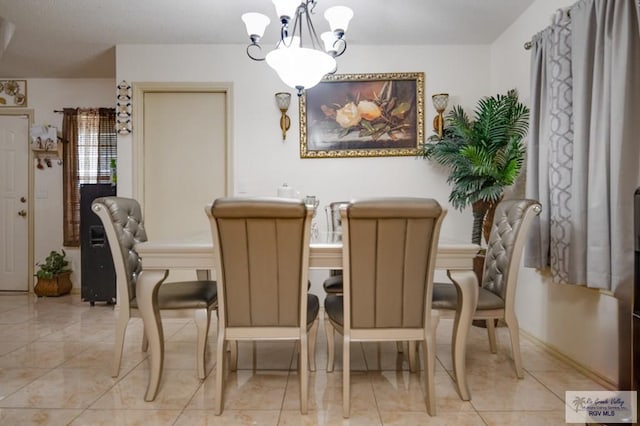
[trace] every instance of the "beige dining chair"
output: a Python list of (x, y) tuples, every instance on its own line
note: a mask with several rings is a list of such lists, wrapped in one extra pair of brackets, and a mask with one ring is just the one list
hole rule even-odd
[(308, 384), (307, 357), (311, 366), (315, 366), (315, 343), (318, 325), (319, 300), (317, 296), (308, 293), (308, 283), (310, 228), (314, 209), (297, 200), (277, 198), (219, 198), (206, 210), (210, 220), (216, 260), (216, 272), (219, 292), (215, 411), (216, 415), (222, 414), (224, 403), (225, 347), (228, 341), (234, 346), (237, 340), (292, 340), (297, 342), (299, 351), (300, 409), (303, 414), (307, 414)]
[[(119, 374), (126, 329), (131, 317), (140, 317), (136, 295), (136, 279), (141, 271), (141, 261), (135, 249), (136, 244), (147, 240), (140, 204), (135, 200), (121, 197), (104, 197), (93, 200), (92, 209), (101, 219), (109, 245), (116, 273), (117, 302), (119, 307), (116, 323), (115, 341), (112, 376), (116, 378)], [(197, 347), (196, 354), (198, 377), (203, 380), (206, 376), (205, 356), (211, 313), (217, 306), (217, 287), (215, 281), (204, 280), (163, 283), (158, 287), (157, 304), (162, 317), (193, 317), (197, 327)], [(142, 350), (147, 351), (148, 342), (143, 332)]]
[[(497, 206), (486, 252), (483, 273), (482, 285), (479, 290), (477, 305), (473, 319), (485, 320), (488, 334), (491, 353), (496, 353), (495, 320), (503, 320), (508, 328), (510, 335), (512, 354), (516, 372), (518, 378), (524, 378), (521, 359), (519, 339), (519, 327), (514, 305), (518, 275), (524, 243), (534, 217), (540, 213), (542, 207), (538, 201), (526, 199), (501, 201)], [(434, 333), (441, 315), (454, 316), (458, 308), (458, 295), (453, 283), (435, 283), (433, 292), (434, 326)], [(464, 401), (471, 398), (466, 382), (456, 379), (458, 391)], [(463, 348), (452, 345), (452, 359), (461, 355), (455, 351), (462, 351)], [(460, 372), (454, 371), (456, 378), (465, 376)]]
[(435, 262), (441, 225), (446, 213), (436, 200), (421, 198), (377, 198), (354, 201), (341, 208), (343, 232), (343, 262), (344, 286), (342, 295), (328, 294), (325, 300), (326, 327), (328, 338), (328, 370), (333, 370), (334, 354), (334, 329), (343, 335), (343, 417), (350, 417), (350, 343), (369, 341), (410, 341), (422, 343), (424, 354), (425, 397), (427, 409), (430, 415), (436, 415), (434, 376), (435, 356), (435, 340), (431, 323), (431, 302)]

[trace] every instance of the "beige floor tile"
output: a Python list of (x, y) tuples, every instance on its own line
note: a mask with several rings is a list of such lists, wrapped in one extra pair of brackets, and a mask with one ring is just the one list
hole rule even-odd
[(565, 411), (517, 411), (515, 412), (479, 412), (481, 416), (489, 426), (556, 426), (565, 425)]
[(49, 369), (21, 368), (0, 368), (0, 400), (4, 399), (7, 396), (32, 382), (38, 378), (49, 372)]
[(76, 417), (82, 413), (82, 409), (61, 409), (57, 408), (47, 409), (39, 408), (35, 409), (25, 408), (18, 408), (12, 409), (4, 408), (0, 408), (0, 424), (5, 425), (27, 425), (52, 426), (67, 425)]
[(231, 426), (254, 425), (274, 426), (278, 424), (280, 413), (279, 409), (273, 410), (235, 410), (225, 409), (221, 416), (216, 416), (213, 410), (187, 410), (182, 413), (174, 424), (176, 426), (209, 425), (227, 425)]
[(429, 425), (440, 425), (444, 426), (455, 425), (474, 425), (481, 426), (485, 425), (481, 417), (476, 412), (459, 412), (461, 413), (448, 412), (442, 413), (438, 412), (436, 416), (430, 416), (426, 413), (395, 411), (381, 411), (381, 415), (384, 425), (414, 426)]
[(532, 375), (562, 400), (564, 401), (565, 396), (565, 392), (569, 390), (574, 391), (594, 391), (607, 390), (606, 388), (575, 370), (563, 370), (565, 371), (543, 372), (533, 372)]
[(526, 373), (524, 379), (517, 379), (511, 372), (497, 371), (486, 371), (482, 372), (472, 372), (467, 376), (471, 394), (471, 402), (474, 408), (479, 411), (541, 411), (564, 410), (564, 402), (541, 384), (532, 376)]
[[(309, 391), (308, 406), (310, 411), (323, 411), (329, 409), (334, 406), (342, 407), (342, 385), (343, 377), (342, 372), (334, 372), (332, 373), (311, 373), (309, 377)], [(351, 388), (351, 409), (355, 412), (368, 412), (372, 407), (376, 407), (376, 400), (368, 373), (362, 372), (353, 372), (350, 377)], [(300, 399), (299, 392), (300, 386), (298, 373), (294, 372), (290, 376), (283, 405), (283, 410), (288, 410), (292, 411), (300, 409)]]
[(116, 425), (121, 426), (141, 426), (150, 425), (159, 426), (166, 425), (168, 426), (173, 425), (180, 413), (180, 410), (156, 410), (152, 411), (148, 410), (96, 410), (90, 409), (85, 411), (71, 422), (70, 425), (75, 426), (79, 426), (92, 425), (97, 426), (101, 425), (108, 426)]
[(181, 409), (185, 407), (199, 388), (201, 383), (196, 374), (190, 374), (180, 370), (165, 370), (162, 376), (159, 390), (154, 401), (148, 402), (144, 401), (144, 395), (146, 391), (148, 380), (148, 370), (138, 367), (121, 379), (91, 406), (92, 409), (142, 409), (146, 410), (157, 409)]
[[(100, 343), (91, 345), (88, 349), (82, 352), (60, 365), (60, 368), (66, 369), (89, 368), (94, 368), (97, 374), (111, 375), (114, 356), (114, 347), (113, 343)], [(119, 377), (122, 377), (138, 365), (148, 357), (148, 353), (141, 352), (139, 347), (134, 350), (129, 350), (125, 347), (121, 360)]]
[(248, 370), (239, 370), (236, 372), (230, 372), (226, 379), (224, 387), (224, 405), (225, 409), (240, 410), (247, 410), (251, 409), (260, 410), (267, 410), (281, 407), (283, 402), (289, 374), (287, 371), (280, 371), (260, 370), (255, 372)]
[(332, 404), (320, 411), (311, 411), (305, 415), (297, 411), (282, 410), (279, 425), (282, 426), (297, 426), (332, 425), (355, 426), (368, 426), (383, 425), (377, 410), (360, 410), (351, 406), (350, 416), (347, 420), (343, 418), (342, 404)]
[(298, 360), (295, 344), (291, 342), (240, 342), (238, 372), (225, 371), (225, 408), (222, 416), (215, 416), (213, 411), (217, 396), (215, 390), (215, 371), (216, 317), (212, 318), (207, 349), (207, 379), (198, 381), (196, 367), (196, 328), (192, 319), (163, 319), (165, 346), (165, 367), (156, 401), (146, 403), (143, 398), (149, 377), (149, 355), (141, 351), (143, 324), (139, 318), (132, 318), (127, 329), (120, 375), (115, 380), (111, 378), (116, 313), (113, 305), (99, 304), (92, 307), (76, 294), (57, 298), (36, 298), (32, 296), (0, 296), (0, 408), (0, 424), (41, 424), (45, 425), (88, 424), (204, 424), (331, 425), (432, 424), (547, 425), (564, 424), (564, 391), (569, 390), (598, 390), (603, 388), (527, 339), (520, 339), (525, 380), (516, 379), (511, 353), (508, 330), (502, 326), (497, 329), (498, 354), (490, 354), (485, 328), (472, 327), (468, 340), (467, 363), (472, 399), (469, 403), (459, 399), (451, 369), (451, 344), (452, 320), (441, 319), (437, 332), (436, 396), (437, 416), (429, 417), (424, 401), (424, 372), (410, 374), (405, 352), (398, 354), (395, 343), (351, 343), (351, 414), (349, 419), (342, 418), (342, 336), (337, 335), (335, 372), (326, 372), (327, 346), (324, 321), (320, 325), (316, 347), (317, 371), (309, 374), (308, 415), (300, 414)]
[(55, 369), (42, 376), (0, 401), (0, 407), (45, 408), (86, 408), (113, 386), (115, 380), (108, 376), (98, 374), (92, 369), (78, 369), (72, 370)]
[(37, 341), (23, 346), (11, 352), (0, 357), (0, 368), (55, 368), (91, 347), (88, 343), (71, 341), (48, 342), (42, 341)]
[(405, 371), (382, 371), (377, 374), (373, 372), (369, 373), (377, 403), (380, 411), (401, 411), (426, 412), (425, 395), (421, 385), (422, 375)]

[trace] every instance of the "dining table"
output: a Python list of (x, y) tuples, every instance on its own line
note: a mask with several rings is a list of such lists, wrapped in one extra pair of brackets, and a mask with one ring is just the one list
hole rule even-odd
[[(142, 269), (136, 281), (136, 296), (148, 343), (150, 361), (149, 378), (144, 401), (153, 401), (157, 395), (163, 370), (164, 352), (164, 337), (160, 313), (156, 303), (159, 286), (168, 276), (171, 270), (195, 270), (199, 279), (209, 279), (215, 272), (216, 258), (210, 233), (204, 232), (196, 236), (157, 240), (151, 240), (136, 244), (135, 249), (141, 258)], [(473, 270), (473, 260), (480, 248), (477, 244), (458, 242), (441, 237), (439, 242), (435, 268), (446, 271), (458, 291), (458, 308), (455, 315), (452, 337), (452, 352), (454, 373), (459, 394), (462, 400), (470, 400), (470, 394), (466, 379), (465, 352), (467, 337), (476, 307), (478, 296), (478, 281)], [(342, 269), (342, 243), (340, 238), (333, 234), (321, 233), (310, 240), (309, 269)], [(455, 351), (459, 347), (463, 347), (462, 351)]]

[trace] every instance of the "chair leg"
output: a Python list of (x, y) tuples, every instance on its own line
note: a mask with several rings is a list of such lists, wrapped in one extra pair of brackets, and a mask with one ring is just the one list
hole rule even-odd
[(118, 377), (120, 368), (122, 355), (123, 351), (124, 340), (129, 319), (130, 318), (128, 314), (124, 314), (119, 316), (116, 325), (115, 339), (114, 350), (114, 355), (112, 367), (112, 377)]
[(207, 337), (209, 329), (210, 319), (210, 309), (197, 309), (194, 314), (194, 318), (197, 328), (197, 364), (198, 378), (202, 380), (206, 379), (206, 364), (205, 360), (207, 345)]
[(489, 340), (490, 350), (493, 354), (497, 353), (497, 348), (495, 330), (495, 320), (492, 318), (485, 320), (486, 327), (488, 335)]
[(436, 356), (435, 339), (427, 337), (422, 341), (424, 362), (425, 395), (425, 400), (427, 412), (431, 416), (436, 416), (435, 387), (435, 360)]
[(334, 333), (334, 329), (330, 321), (326, 319), (325, 323), (325, 327), (327, 340), (327, 372), (333, 372), (334, 368), (335, 346)]
[(345, 333), (343, 337), (343, 418), (349, 418), (350, 414), (350, 337), (348, 333)]
[(141, 351), (143, 352), (147, 352), (148, 350), (149, 343), (147, 334), (146, 333), (143, 328), (143, 333), (141, 347)]
[(408, 349), (409, 353), (408, 353), (410, 372), (415, 373), (417, 370), (417, 366), (416, 357), (418, 348), (416, 342), (417, 341), (412, 340), (408, 342)]
[(524, 378), (523, 368), (522, 365), (520, 348), (519, 337), (519, 326), (517, 318), (514, 313), (509, 314), (505, 312), (505, 322), (508, 328), (510, 335), (511, 340), (512, 354), (516, 371), (517, 376), (520, 380)]
[(216, 392), (215, 415), (221, 415), (223, 410), (223, 389), (225, 369), (224, 370), (225, 350), (225, 338), (224, 331), (219, 328), (218, 331), (218, 339), (216, 347)]
[[(238, 344), (237, 340), (232, 340), (234, 341), (229, 341), (230, 355), (230, 371), (237, 371), (238, 349)], [(254, 353), (255, 355), (255, 350)]]
[(299, 361), (300, 389), (300, 408), (301, 414), (307, 414), (308, 410), (308, 364), (307, 366), (309, 344), (306, 333), (302, 333), (300, 342)]
[(319, 326), (319, 320), (320, 319), (316, 318), (313, 323), (309, 330), (308, 334), (309, 346), (309, 371), (316, 371), (316, 360), (315, 355), (316, 345), (317, 333)]

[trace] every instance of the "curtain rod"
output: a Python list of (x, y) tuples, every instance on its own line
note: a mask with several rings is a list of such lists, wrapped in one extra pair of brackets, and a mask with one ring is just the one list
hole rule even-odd
[[(569, 7), (561, 8), (560, 8), (556, 11), (559, 12), (566, 13), (569, 18), (571, 17), (571, 10), (572, 6)], [(525, 50), (530, 50), (532, 46), (532, 42), (530, 41), (526, 41), (523, 46)]]

